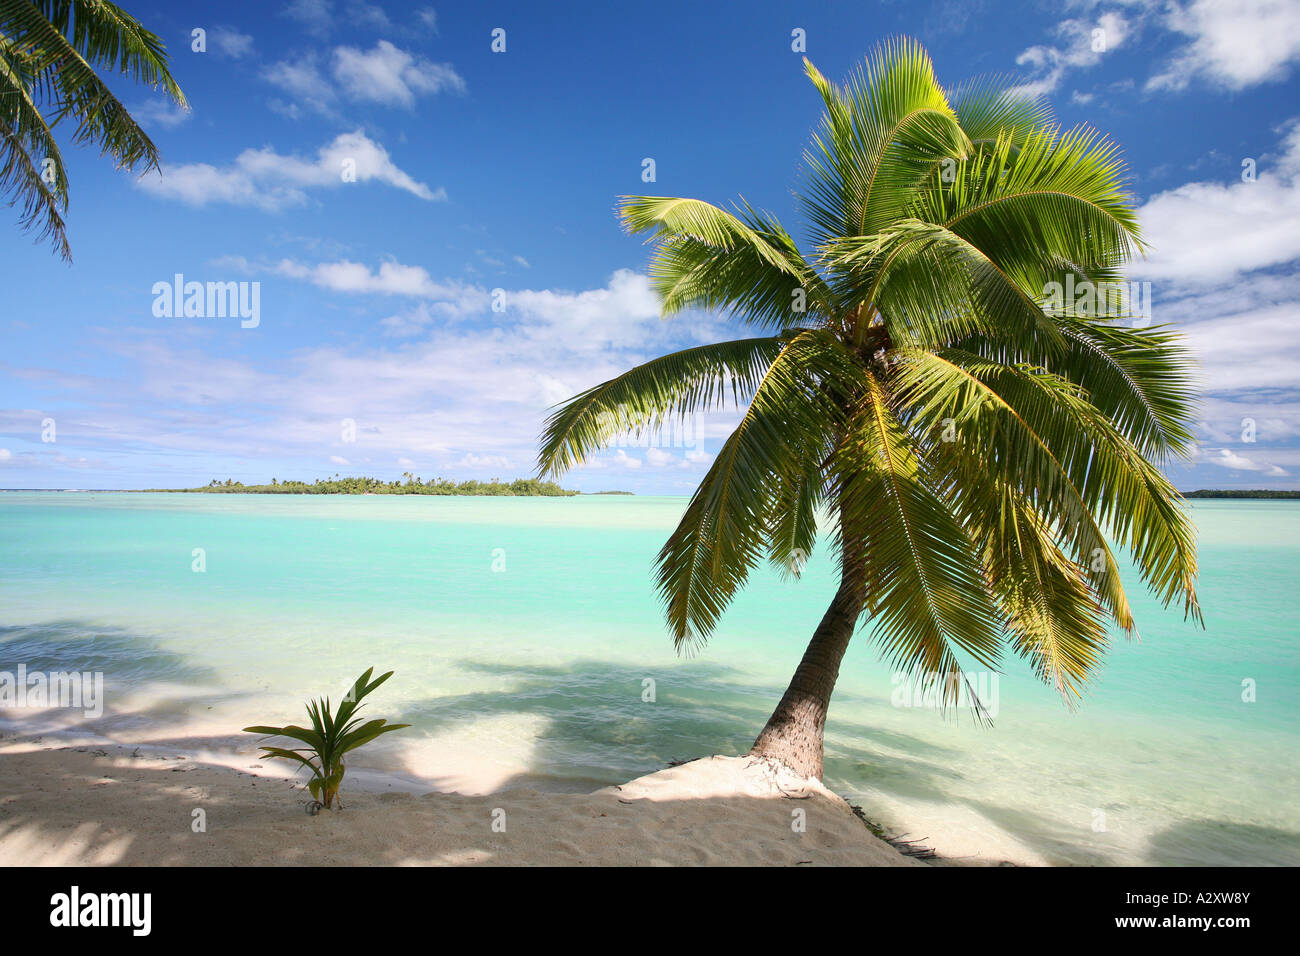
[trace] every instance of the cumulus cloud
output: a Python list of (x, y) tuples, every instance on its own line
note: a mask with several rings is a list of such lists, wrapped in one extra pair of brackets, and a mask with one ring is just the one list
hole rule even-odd
[(1055, 44), (1041, 44), (1027, 48), (1016, 58), (1017, 65), (1030, 71), (1031, 79), (1017, 89), (1027, 95), (1041, 95), (1054, 92), (1067, 72), (1091, 67), (1099, 63), (1104, 55), (1121, 46), (1130, 33), (1129, 21), (1119, 13), (1107, 12), (1094, 20), (1081, 18), (1066, 20), (1057, 25), (1055, 32), (1059, 42)]
[(434, 62), (406, 51), (384, 39), (368, 50), (347, 46), (336, 47), (332, 53), (327, 75), (315, 53), (274, 63), (262, 72), (263, 79), (280, 89), (289, 99), (271, 101), (272, 108), (297, 119), (306, 111), (336, 119), (340, 117), (339, 99), (411, 109), (419, 97), (445, 92), (463, 93), (467, 87), (465, 81), (451, 64)]
[(242, 33), (230, 27), (220, 26), (210, 31), (207, 38), (209, 49), (217, 55), (236, 59), (252, 54), (253, 49), (253, 36)]
[(410, 193), (424, 200), (441, 200), (447, 197), (444, 189), (433, 190), (398, 168), (384, 148), (357, 131), (340, 135), (318, 150), (316, 158), (311, 160), (279, 154), (269, 147), (244, 150), (230, 166), (219, 167), (205, 163), (183, 164), (150, 173), (138, 180), (139, 186), (154, 195), (198, 206), (215, 203), (251, 206), (271, 211), (306, 202), (307, 189), (336, 188), (354, 182), (378, 181)]
[(272, 108), (295, 119), (299, 118), (304, 110), (334, 117), (336, 94), (329, 81), (321, 72), (317, 58), (314, 54), (308, 53), (296, 59), (277, 62), (266, 68), (262, 75), (265, 80), (278, 87), (292, 99), (288, 102), (281, 100), (271, 100)]
[[(491, 290), (454, 280), (435, 280), (425, 268), (389, 261), (373, 267), (346, 259), (312, 264), (286, 258), (278, 262), (257, 266), (241, 261), (225, 260), (245, 271), (264, 269), (336, 292), (406, 297), (421, 300), (408, 310), (383, 318), (380, 323), (390, 335), (411, 336), (426, 328), (435, 316), (464, 316), (478, 311), (514, 327), (514, 336), (540, 346), (562, 339), (567, 349), (596, 350), (617, 343), (629, 348), (643, 344), (654, 329), (661, 307), (647, 276), (625, 269), (615, 270), (604, 288), (577, 291), (548, 289)], [(712, 323), (702, 322), (696, 328), (712, 330)], [(501, 311), (488, 311), (496, 303)]]
[(1300, 5), (1291, 0), (1194, 0), (1188, 4), (1169, 3), (1164, 20), (1166, 27), (1190, 39), (1162, 70), (1148, 81), (1147, 89), (1183, 89), (1196, 78), (1233, 90), (1287, 78), (1292, 64), (1300, 58)]
[(1300, 326), (1294, 321), (1300, 307), (1300, 126), (1293, 122), (1284, 127), (1277, 152), (1259, 157), (1255, 181), (1193, 182), (1151, 197), (1138, 212), (1152, 250), (1148, 259), (1133, 264), (1132, 275), (1153, 282), (1154, 320), (1180, 326), (1185, 343), (1198, 359), (1203, 413), (1197, 435), (1212, 445), (1228, 443), (1250, 449), (1248, 454), (1224, 448), (1205, 452), (1198, 463), (1277, 479), (1292, 474), (1282, 466), (1300, 434)]
[(334, 52), (333, 75), (346, 95), (355, 100), (407, 107), (412, 107), (418, 95), (435, 94), (443, 91), (464, 92), (465, 82), (450, 64), (433, 62), (415, 56), (382, 39), (369, 52), (346, 46), (338, 47)]
[(1279, 156), (1258, 158), (1254, 181), (1190, 183), (1151, 197), (1140, 209), (1139, 216), (1152, 251), (1146, 260), (1135, 264), (1133, 273), (1142, 278), (1202, 285), (1221, 283), (1248, 272), (1292, 261), (1300, 256), (1300, 123), (1292, 122), (1283, 140)]

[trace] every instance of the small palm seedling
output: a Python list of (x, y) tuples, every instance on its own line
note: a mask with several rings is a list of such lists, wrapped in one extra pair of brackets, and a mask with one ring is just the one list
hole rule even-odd
[(262, 759), (277, 758), (297, 762), (312, 771), (307, 786), (313, 798), (323, 809), (331, 809), (338, 795), (345, 772), (343, 756), (385, 733), (411, 726), (407, 724), (388, 724), (386, 719), (378, 718), (363, 722), (362, 718), (354, 716), (364, 698), (393, 675), (392, 670), (371, 681), (372, 668), (368, 668), (358, 679), (333, 713), (328, 697), (310, 701), (306, 706), (312, 725), (311, 730), (294, 724), (282, 727), (254, 726), (244, 728), (245, 732), (292, 738), (305, 743), (305, 747), (290, 749), (264, 745)]

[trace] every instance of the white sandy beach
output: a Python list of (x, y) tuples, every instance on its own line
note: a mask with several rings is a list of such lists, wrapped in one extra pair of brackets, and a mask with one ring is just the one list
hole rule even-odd
[(872, 834), (844, 801), (815, 781), (795, 779), (745, 757), (712, 757), (677, 766), (589, 794), (561, 794), (522, 789), (472, 796), (450, 793), (415, 794), (391, 788), (381, 792), (344, 783), (345, 809), (308, 815), (306, 789), (249, 756), (246, 770), (201, 761), (191, 754), (106, 745), (49, 745), (8, 737), (0, 751), (0, 865), (778, 865), (925, 866)]

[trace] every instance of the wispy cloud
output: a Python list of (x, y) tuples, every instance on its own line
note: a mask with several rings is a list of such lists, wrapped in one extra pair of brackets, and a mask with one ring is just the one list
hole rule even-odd
[(179, 107), (172, 102), (160, 99), (150, 99), (128, 110), (134, 118), (145, 127), (169, 129), (179, 126), (191, 118), (193, 112)]
[(1121, 46), (1130, 33), (1130, 22), (1119, 13), (1107, 12), (1095, 19), (1074, 18), (1063, 21), (1054, 29), (1058, 43), (1034, 45), (1024, 50), (1017, 58), (1016, 64), (1030, 72), (1030, 79), (1018, 89), (1027, 95), (1042, 95), (1055, 92), (1067, 72), (1088, 68), (1097, 65), (1105, 55)]
[[(118, 379), (59, 384), (61, 400), (85, 402), (86, 414), (60, 417), (60, 441), (92, 449), (148, 449), (167, 454), (225, 455), (252, 462), (262, 458), (348, 467), (383, 461), (439, 471), (528, 473), (536, 455), (536, 436), (549, 407), (658, 353), (712, 336), (718, 328), (702, 315), (664, 324), (646, 276), (620, 269), (599, 289), (506, 290), (506, 312), (490, 312), (485, 291), (432, 280), (425, 269), (389, 262), (370, 268), (353, 262), (277, 266), (278, 272), (373, 306), (392, 296), (407, 297), (418, 303), (454, 305), (459, 295), (482, 298), (483, 309), (452, 320), (433, 310), (416, 340), (388, 343), (310, 346), (264, 364), (241, 352), (225, 357), (181, 340), (168, 345), (156, 333), (125, 338), (116, 330), (108, 347), (127, 371)], [(687, 448), (617, 448), (598, 455), (590, 467), (671, 469), (685, 481), (708, 464), (709, 450), (698, 446)], [(346, 419), (355, 423), (355, 441), (348, 441), (339, 425)], [(23, 420), (39, 421), (40, 412), (28, 411)], [(734, 408), (718, 417), (734, 420)], [(725, 424), (702, 434), (723, 433)]]
[(148, 174), (137, 181), (140, 187), (154, 195), (198, 206), (215, 203), (249, 206), (271, 211), (306, 202), (308, 189), (333, 189), (354, 183), (381, 182), (426, 200), (443, 200), (447, 196), (443, 188), (435, 190), (416, 180), (398, 167), (382, 146), (358, 131), (340, 135), (318, 150), (315, 160), (280, 154), (270, 147), (244, 150), (231, 165), (219, 167), (204, 163), (176, 165)]
[(251, 35), (242, 33), (232, 27), (218, 26), (210, 31), (207, 38), (209, 49), (214, 53), (220, 56), (236, 59), (252, 54), (254, 41)]

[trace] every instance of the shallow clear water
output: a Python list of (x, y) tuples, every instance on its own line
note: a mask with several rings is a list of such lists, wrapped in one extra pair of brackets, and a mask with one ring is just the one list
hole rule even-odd
[[(106, 675), (107, 711), (94, 723), (72, 710), (42, 715), (44, 726), (137, 742), (220, 748), (246, 723), (297, 719), (304, 696), (342, 691), (367, 665), (397, 671), (370, 704), (373, 712), (415, 725), (382, 741), (358, 763), (450, 790), (518, 785), (580, 790), (629, 779), (676, 759), (744, 751), (779, 696), (834, 588), (831, 561), (815, 553), (802, 582), (787, 582), (765, 569), (757, 574), (705, 649), (679, 659), (664, 630), (650, 571), (654, 556), (685, 505), (684, 498), (474, 498), (0, 493), (0, 671), (96, 670)], [(1014, 658), (1004, 660), (993, 727), (890, 702), (894, 685), (865, 633), (846, 658), (828, 726), (826, 779), (880, 822), (945, 849), (1017, 847), (1053, 862), (1183, 864), (1300, 863), (1300, 747), (1300, 649), (1293, 606), (1300, 565), (1300, 503), (1197, 502), (1206, 630), (1185, 623), (1129, 582), (1142, 641), (1117, 641), (1085, 705), (1072, 714)], [(1255, 701), (1243, 701), (1243, 681), (1254, 681)], [(194, 549), (202, 549), (206, 571), (194, 571)]]

